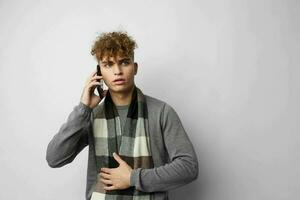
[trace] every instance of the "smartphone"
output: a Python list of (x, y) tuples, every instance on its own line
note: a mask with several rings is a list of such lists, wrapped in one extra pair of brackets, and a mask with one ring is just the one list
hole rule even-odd
[[(96, 81), (100, 82), (100, 85), (97, 86), (97, 90), (99, 95), (101, 99), (105, 96), (104, 95), (103, 93), (105, 88), (105, 83), (104, 85), (103, 79), (99, 80)], [(100, 76), (101, 76), (101, 72), (100, 67), (101, 66), (97, 65), (97, 75)]]

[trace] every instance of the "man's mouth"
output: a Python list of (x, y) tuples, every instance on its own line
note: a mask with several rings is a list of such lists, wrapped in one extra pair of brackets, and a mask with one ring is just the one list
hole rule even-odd
[(125, 81), (125, 79), (118, 78), (120, 79), (115, 79), (113, 82), (121, 81)]
[(122, 78), (118, 79), (115, 79), (113, 82), (117, 85), (121, 85), (125, 83), (125, 79), (120, 79)]

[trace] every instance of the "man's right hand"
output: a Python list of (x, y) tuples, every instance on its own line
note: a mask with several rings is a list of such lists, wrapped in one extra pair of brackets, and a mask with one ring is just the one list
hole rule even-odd
[[(98, 76), (97, 74), (97, 70), (95, 70), (87, 79), (81, 96), (81, 100), (80, 101), (91, 108), (93, 108), (97, 106), (101, 100), (101, 99), (99, 96), (94, 94), (94, 91), (96, 87), (100, 85), (100, 82), (97, 81), (97, 79), (102, 79), (102, 76)], [(107, 91), (108, 90), (104, 90), (104, 96), (106, 95)]]

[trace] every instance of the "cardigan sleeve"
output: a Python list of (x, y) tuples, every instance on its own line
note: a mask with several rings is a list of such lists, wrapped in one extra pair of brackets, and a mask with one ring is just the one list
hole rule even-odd
[(182, 186), (191, 182), (198, 178), (198, 162), (196, 154), (192, 144), (184, 128), (178, 115), (174, 109), (166, 103), (164, 105), (161, 121), (161, 128), (162, 128), (165, 145), (169, 155), (170, 162), (162, 166), (157, 167), (148, 169), (139, 168), (133, 169), (130, 178), (130, 186), (135, 186), (137, 190), (148, 192), (166, 191)]
[(46, 159), (50, 167), (55, 168), (61, 167), (73, 161), (77, 154), (81, 152), (88, 144), (88, 133), (90, 126), (90, 119), (92, 108), (91, 108), (81, 102), (74, 107), (72, 112), (69, 115), (66, 122), (62, 124), (57, 134), (53, 136), (47, 147), (46, 155)]

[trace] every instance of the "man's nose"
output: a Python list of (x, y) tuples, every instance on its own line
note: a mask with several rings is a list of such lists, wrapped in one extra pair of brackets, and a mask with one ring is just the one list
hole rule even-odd
[(116, 64), (113, 66), (113, 73), (116, 74), (122, 74), (122, 69), (120, 65)]

